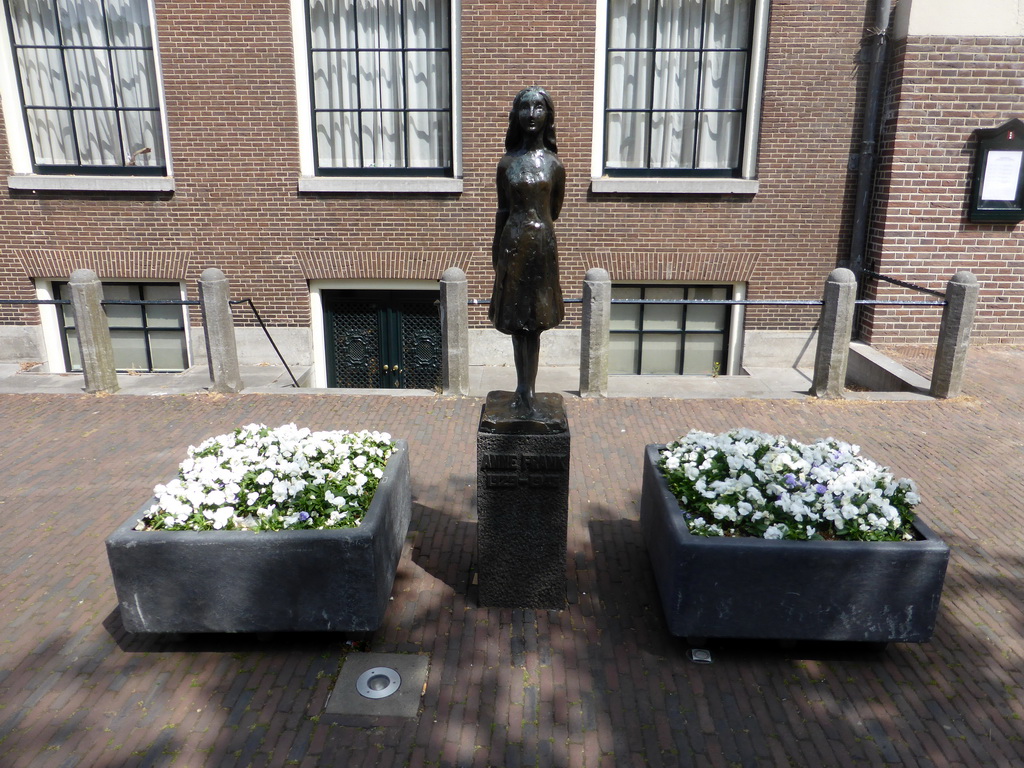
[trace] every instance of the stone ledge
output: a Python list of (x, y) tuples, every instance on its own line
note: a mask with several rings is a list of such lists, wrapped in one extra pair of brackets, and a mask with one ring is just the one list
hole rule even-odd
[(847, 376), (847, 382), (878, 392), (914, 392), (926, 394), (930, 391), (930, 381), (863, 342), (850, 342)]
[(592, 179), (591, 190), (595, 193), (646, 194), (725, 194), (754, 195), (759, 192), (759, 179), (711, 178), (637, 178), (601, 177)]
[(372, 193), (451, 194), (461, 193), (463, 189), (463, 180), (459, 178), (429, 177), (349, 177), (340, 176), (320, 177), (301, 176), (298, 180), (298, 192), (303, 193)]
[(11, 190), (68, 192), (138, 192), (145, 193), (172, 192), (176, 189), (173, 177), (157, 176), (94, 176), (15, 174), (8, 177), (8, 185)]

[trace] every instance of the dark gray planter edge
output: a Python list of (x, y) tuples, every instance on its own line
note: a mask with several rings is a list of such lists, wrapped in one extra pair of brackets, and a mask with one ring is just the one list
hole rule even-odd
[(134, 531), (135, 524), (155, 500), (151, 499), (106, 538), (106, 549), (125, 630), (135, 633), (323, 631), (374, 631), (383, 621), (411, 518), (411, 487), (407, 441), (399, 439), (360, 527), (347, 529), (256, 532), (244, 531)]
[[(799, 541), (775, 541), (747, 538), (708, 538), (691, 535), (678, 504), (656, 464), (664, 444), (645, 447), (641, 524), (670, 633), (683, 637), (728, 637), (768, 639), (926, 642), (933, 634), (950, 548), (918, 517), (914, 525), (919, 539), (911, 542)], [(785, 598), (773, 593), (773, 581), (784, 584)], [(898, 583), (883, 586), (872, 595), (874, 583), (898, 579)]]

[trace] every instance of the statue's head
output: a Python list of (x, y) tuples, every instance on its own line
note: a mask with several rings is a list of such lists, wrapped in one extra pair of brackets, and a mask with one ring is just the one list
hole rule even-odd
[(523, 143), (525, 132), (519, 118), (519, 113), (525, 102), (532, 100), (538, 100), (544, 105), (547, 115), (546, 122), (542, 129), (542, 138), (544, 146), (552, 152), (557, 152), (557, 146), (555, 130), (555, 114), (551, 98), (543, 88), (536, 86), (531, 86), (521, 90), (514, 99), (509, 115), (509, 120), (505, 143), (506, 151), (512, 151), (519, 148)]

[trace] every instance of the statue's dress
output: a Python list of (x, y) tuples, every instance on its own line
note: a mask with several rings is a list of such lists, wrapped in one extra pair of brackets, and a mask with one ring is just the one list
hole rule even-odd
[(565, 316), (558, 276), (557, 252), (552, 213), (552, 199), (555, 173), (562, 173), (560, 161), (553, 154), (545, 152), (538, 167), (537, 156), (530, 153), (506, 156), (499, 179), (508, 203), (508, 217), (498, 239), (495, 254), (495, 280), (488, 314), (496, 329), (507, 334), (540, 332), (557, 326)]

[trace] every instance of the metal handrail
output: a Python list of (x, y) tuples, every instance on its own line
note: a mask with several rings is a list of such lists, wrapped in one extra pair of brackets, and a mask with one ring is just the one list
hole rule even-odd
[(260, 326), (263, 330), (271, 345), (292, 381), (295, 388), (301, 388), (298, 382), (277, 346), (258, 311), (250, 298), (229, 301), (229, 304), (235, 305), (240, 304), (247, 304), (252, 311)]

